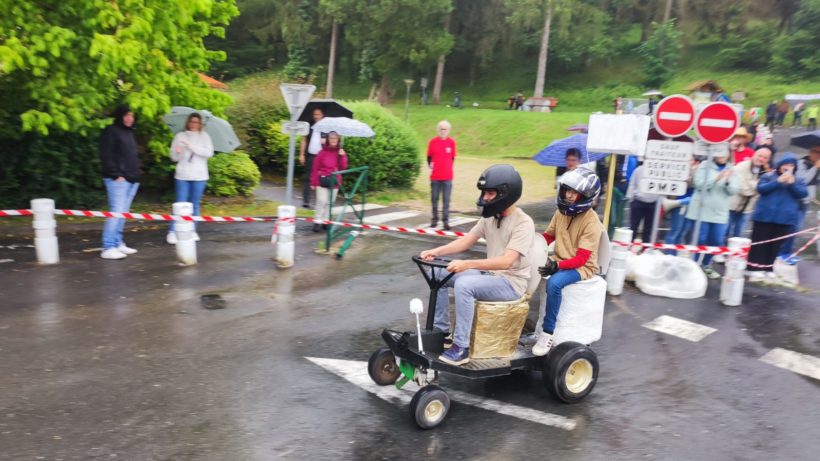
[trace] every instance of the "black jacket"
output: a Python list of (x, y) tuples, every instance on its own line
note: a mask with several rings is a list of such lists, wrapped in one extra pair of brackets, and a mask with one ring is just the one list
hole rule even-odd
[(125, 107), (117, 108), (115, 122), (103, 130), (100, 140), (100, 155), (103, 177), (114, 179), (118, 177), (123, 177), (129, 182), (139, 182), (141, 164), (137, 150), (137, 144), (134, 134), (133, 127), (125, 127), (122, 122), (122, 118), (129, 110)]

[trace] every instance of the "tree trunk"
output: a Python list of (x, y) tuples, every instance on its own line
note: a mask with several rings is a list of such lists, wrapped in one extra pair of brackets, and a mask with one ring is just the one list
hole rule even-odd
[(338, 28), (335, 18), (332, 23), (331, 39), (329, 56), (327, 76), (326, 89), (325, 93), (326, 98), (333, 98), (333, 83), (335, 75), (336, 49), (337, 42)]
[(378, 101), (380, 105), (387, 105), (389, 102), (389, 92), (390, 88), (389, 87), (390, 83), (389, 76), (385, 73), (382, 77), (381, 83), (379, 88)]
[(376, 99), (378, 89), (378, 85), (376, 83), (372, 83), (368, 98), (368, 101), (375, 101)]
[(440, 100), (443, 78), (445, 63), (446, 58), (444, 54), (441, 54), (438, 59), (432, 95), (432, 100), (433, 104), (439, 104)]
[(663, 21), (664, 23), (670, 20), (672, 8), (673, 0), (666, 0), (666, 4), (664, 14)]
[(539, 98), (543, 97), (544, 91), (546, 71), (548, 54), (549, 38), (551, 26), (552, 12), (550, 3), (547, 2), (546, 16), (542, 36), (538, 62), (536, 82), (533, 97)]

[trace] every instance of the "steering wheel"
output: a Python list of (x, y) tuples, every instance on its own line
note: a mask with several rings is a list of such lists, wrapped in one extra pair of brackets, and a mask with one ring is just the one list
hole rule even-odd
[(441, 268), (446, 268), (452, 260), (452, 258), (444, 257), (435, 257), (431, 260), (423, 260), (420, 256), (412, 256), (412, 260), (417, 264), (421, 266), (425, 266)]

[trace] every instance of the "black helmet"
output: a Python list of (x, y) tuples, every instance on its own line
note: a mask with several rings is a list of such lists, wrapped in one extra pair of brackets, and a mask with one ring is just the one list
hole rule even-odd
[[(580, 167), (562, 174), (558, 182), (559, 187), (557, 199), (556, 199), (559, 210), (562, 214), (569, 216), (575, 216), (588, 210), (598, 196), (601, 190), (601, 183), (599, 178), (595, 173), (585, 167)], [(567, 189), (571, 189), (578, 193), (582, 197), (573, 202), (568, 202), (564, 197)]]
[[(481, 175), (477, 183), (477, 187), (481, 192), (477, 204), (481, 209), (481, 215), (486, 218), (498, 216), (505, 210), (517, 202), (521, 196), (523, 187), (522, 180), (518, 172), (510, 165), (504, 164), (502, 165), (494, 165), (486, 169)], [(483, 190), (493, 190), (497, 191), (496, 197), (490, 201), (484, 201), (483, 196)]]

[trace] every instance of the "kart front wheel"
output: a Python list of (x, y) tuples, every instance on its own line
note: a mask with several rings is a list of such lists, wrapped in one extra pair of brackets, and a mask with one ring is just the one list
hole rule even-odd
[(450, 400), (448, 396), (440, 387), (433, 385), (427, 385), (416, 392), (412, 399), (409, 407), (411, 416), (421, 429), (431, 429), (441, 424), (449, 411), (450, 405)]
[(371, 356), (368, 363), (368, 371), (369, 375), (374, 382), (380, 385), (387, 385), (394, 384), (400, 376), (401, 372), (393, 354), (389, 348), (383, 347), (374, 352)]

